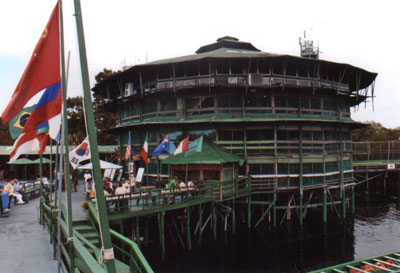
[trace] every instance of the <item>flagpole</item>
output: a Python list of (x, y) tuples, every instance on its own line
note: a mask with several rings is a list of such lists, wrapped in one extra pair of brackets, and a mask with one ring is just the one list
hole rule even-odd
[(116, 271), (114, 253), (112, 246), (111, 238), (109, 228), (108, 212), (107, 211), (103, 188), (102, 177), (100, 167), (97, 139), (97, 133), (94, 119), (92, 99), (89, 80), (88, 66), (87, 61), (83, 25), (80, 0), (74, 0), (75, 11), (75, 15), (77, 30), (81, 68), (83, 89), (84, 93), (84, 106), (86, 117), (86, 123), (88, 132), (92, 161), (93, 173), (95, 184), (96, 200), (99, 222), (99, 227), (103, 253), (102, 254), (108, 273), (115, 273)]
[(53, 185), (53, 181), (52, 166), (52, 148), (53, 142), (51, 138), (49, 138), (50, 142), (50, 164), (49, 162), (50, 172), (49, 179), (50, 185), (49, 202), (50, 206), (51, 204), (52, 200), (52, 196), (53, 188), (52, 190)]
[[(63, 112), (62, 125), (63, 128), (62, 133), (62, 140), (64, 147), (60, 146), (62, 151), (65, 147), (64, 156), (60, 160), (60, 168), (64, 170), (63, 160), (65, 156), (65, 170), (64, 174), (66, 185), (65, 184), (66, 189), (67, 215), (66, 220), (68, 228), (68, 236), (67, 240), (68, 254), (70, 259), (69, 264), (69, 268), (70, 272), (74, 272), (75, 270), (74, 252), (73, 241), (72, 216), (71, 186), (70, 175), (69, 157), (68, 136), (68, 123), (66, 107), (67, 101), (67, 86), (65, 66), (64, 38), (63, 15), (63, 11), (62, 0), (60, 0), (60, 39), (61, 61), (62, 88), (63, 94), (63, 99), (62, 108)], [(69, 57), (68, 59), (68, 67), (69, 65)]]
[(42, 174), (43, 170), (42, 165), (42, 158), (43, 158), (42, 154), (39, 155), (40, 161), (39, 166), (40, 184), (40, 223), (43, 224), (43, 228), (44, 227), (44, 223), (43, 218), (44, 218), (43, 213), (43, 206), (44, 202), (43, 191), (43, 181)]

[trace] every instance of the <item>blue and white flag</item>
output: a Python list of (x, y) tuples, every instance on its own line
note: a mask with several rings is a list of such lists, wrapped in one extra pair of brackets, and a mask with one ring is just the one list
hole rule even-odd
[(76, 148), (69, 153), (69, 158), (71, 166), (75, 169), (78, 167), (79, 163), (83, 161), (91, 158), (90, 149), (90, 144), (87, 136), (84, 141)]
[(169, 152), (170, 144), (169, 146), (169, 141), (168, 137), (165, 137), (163, 140), (152, 153), (152, 157), (156, 157), (160, 155), (163, 151)]

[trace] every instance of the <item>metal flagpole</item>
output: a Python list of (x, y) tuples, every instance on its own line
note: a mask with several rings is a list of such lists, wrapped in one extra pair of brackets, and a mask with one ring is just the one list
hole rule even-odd
[(50, 169), (49, 180), (50, 184), (49, 201), (50, 207), (51, 205), (52, 200), (52, 196), (53, 188), (52, 190), (53, 184), (52, 163), (52, 149), (53, 145), (52, 147), (53, 142), (51, 138), (49, 138), (50, 144), (50, 161), (49, 165)]
[(84, 95), (84, 106), (86, 118), (86, 124), (88, 132), (92, 162), (96, 196), (100, 235), (102, 244), (102, 254), (108, 273), (116, 273), (114, 253), (112, 246), (109, 228), (108, 216), (103, 189), (102, 177), (101, 173), (98, 149), (96, 128), (94, 119), (92, 99), (90, 87), (87, 61), (82, 17), (80, 0), (74, 0), (75, 11), (75, 15), (77, 30), (79, 49), (80, 62), (81, 66), (82, 80)]
[[(72, 217), (72, 211), (71, 190), (70, 171), (69, 158), (68, 135), (68, 123), (66, 107), (67, 101), (67, 84), (65, 66), (64, 40), (63, 19), (63, 13), (62, 0), (60, 0), (60, 38), (61, 60), (62, 85), (63, 89), (63, 110), (62, 108), (63, 116), (63, 120), (62, 124), (63, 128), (63, 145), (65, 145), (65, 170), (64, 174), (66, 185), (67, 218), (66, 216), (68, 231), (68, 236), (67, 240), (68, 246), (68, 254), (70, 259), (69, 268), (70, 272), (75, 272), (75, 266), (73, 249), (73, 240)], [(68, 57), (68, 65), (67, 72), (69, 69), (69, 54)]]

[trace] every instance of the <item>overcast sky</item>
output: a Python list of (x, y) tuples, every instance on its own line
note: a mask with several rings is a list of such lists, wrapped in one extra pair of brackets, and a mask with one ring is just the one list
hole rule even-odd
[[(214, 42), (217, 38), (228, 35), (249, 42), (262, 51), (282, 54), (299, 55), (298, 39), (305, 29), (311, 38), (319, 42), (321, 52), (320, 58), (330, 61), (348, 63), (378, 74), (375, 87), (374, 112), (371, 102), (360, 105), (356, 112), (352, 111), (352, 118), (359, 121), (373, 120), (392, 128), (400, 126), (400, 67), (400, 37), (399, 33), (400, 21), (399, 11), (400, 1), (353, 1), (349, 0), (323, 1), (219, 1), (183, 1), (81, 0), (91, 85), (94, 86), (94, 76), (104, 68), (121, 69), (123, 65), (132, 65), (172, 57), (193, 54), (200, 46)], [(4, 110), (18, 82), (55, 5), (55, 0), (15, 0), (1, 2), (0, 7), (0, 113)], [(81, 81), (78, 62), (76, 34), (73, 13), (73, 0), (64, 0), (64, 9), (66, 50), (71, 52), (68, 96), (77, 96), (82, 94)]]

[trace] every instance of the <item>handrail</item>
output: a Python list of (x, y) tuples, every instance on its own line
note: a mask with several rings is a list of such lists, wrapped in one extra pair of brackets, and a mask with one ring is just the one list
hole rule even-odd
[[(129, 246), (130, 250), (129, 254), (127, 253), (129, 257), (131, 263), (130, 264), (131, 269), (138, 270), (138, 272), (146, 272), (150, 273), (154, 272), (148, 263), (137, 244), (128, 238), (121, 234), (111, 229), (110, 228), (110, 232), (111, 236), (117, 239), (121, 242)], [(93, 202), (89, 202), (88, 204), (89, 214), (89, 218), (95, 221), (96, 225), (98, 222), (98, 217), (96, 211), (96, 209), (92, 203)], [(115, 244), (112, 245), (115, 247)]]
[(130, 269), (135, 269), (141, 272), (153, 273), (154, 272), (139, 248), (136, 243), (131, 240), (123, 235), (111, 229), (110, 228), (110, 232), (111, 236), (115, 238), (129, 246), (130, 250), (130, 259), (133, 263), (130, 264), (131, 268), (132, 266), (136, 267)]

